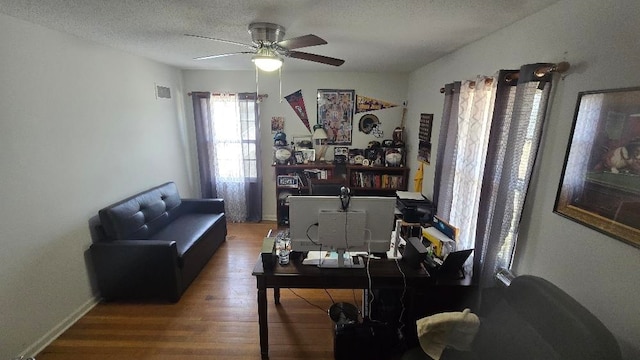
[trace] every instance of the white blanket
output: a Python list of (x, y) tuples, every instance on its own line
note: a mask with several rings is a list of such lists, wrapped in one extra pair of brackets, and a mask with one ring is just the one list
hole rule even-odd
[(447, 312), (437, 314), (417, 320), (417, 333), (420, 344), (424, 352), (435, 360), (439, 360), (445, 347), (449, 346), (458, 350), (469, 350), (472, 343), (478, 330), (480, 323), (478, 316), (466, 309), (462, 312)]

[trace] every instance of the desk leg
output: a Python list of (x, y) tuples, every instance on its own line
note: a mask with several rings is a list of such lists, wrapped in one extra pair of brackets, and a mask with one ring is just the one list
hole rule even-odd
[(261, 355), (263, 359), (268, 359), (268, 334), (267, 311), (267, 293), (266, 288), (264, 284), (261, 285), (259, 280), (258, 285), (257, 299), (258, 303), (259, 327), (260, 345)]
[(274, 288), (274, 301), (276, 305), (279, 305), (280, 303), (280, 288)]

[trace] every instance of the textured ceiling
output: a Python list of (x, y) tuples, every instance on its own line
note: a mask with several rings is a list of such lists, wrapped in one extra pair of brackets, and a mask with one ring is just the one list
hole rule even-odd
[(247, 50), (241, 46), (183, 36), (188, 33), (246, 43), (252, 42), (246, 28), (249, 23), (259, 21), (276, 23), (286, 28), (285, 39), (313, 33), (326, 40), (329, 44), (299, 50), (344, 59), (346, 63), (339, 68), (296, 59), (285, 58), (284, 70), (323, 71), (406, 72), (414, 70), (442, 56), (557, 2), (558, 0), (294, 0), (43, 0), (0, 0), (0, 12), (15, 17), (185, 69), (248, 70), (253, 68), (249, 55), (240, 55), (195, 62), (194, 57)]

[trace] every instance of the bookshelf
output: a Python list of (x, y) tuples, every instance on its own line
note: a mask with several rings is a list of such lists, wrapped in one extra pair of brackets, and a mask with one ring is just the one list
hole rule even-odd
[(277, 222), (279, 226), (289, 226), (288, 195), (309, 195), (308, 177), (304, 173), (309, 173), (316, 177), (314, 181), (343, 182), (350, 187), (353, 196), (395, 196), (397, 190), (407, 191), (409, 168), (403, 167), (368, 166), (356, 165), (343, 165), (341, 169), (337, 169), (336, 165), (328, 163), (315, 163), (300, 165), (274, 165), (276, 180), (276, 208)]
[(384, 167), (353, 165), (347, 165), (347, 178), (349, 181), (349, 188), (357, 195), (395, 196), (396, 189), (406, 191), (408, 182), (409, 168), (405, 167)]

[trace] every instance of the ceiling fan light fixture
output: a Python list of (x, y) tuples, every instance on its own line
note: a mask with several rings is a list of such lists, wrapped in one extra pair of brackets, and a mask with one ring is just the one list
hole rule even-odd
[(285, 28), (277, 24), (257, 22), (249, 24), (248, 30), (252, 40), (251, 44), (242, 43), (234, 41), (198, 35), (184, 34), (187, 36), (211, 40), (245, 47), (251, 49), (251, 51), (242, 51), (198, 57), (193, 60), (205, 60), (241, 54), (251, 54), (252, 58), (257, 70), (261, 70), (267, 72), (272, 72), (281, 69), (284, 57), (303, 60), (323, 64), (335, 66), (341, 66), (345, 60), (294, 50), (301, 48), (328, 44), (325, 40), (313, 34), (309, 34), (283, 40), (285, 33)]
[(282, 59), (276, 56), (256, 55), (252, 57), (252, 60), (256, 66), (258, 68), (263, 71), (267, 72), (271, 72), (277, 70), (281, 67), (283, 63)]

